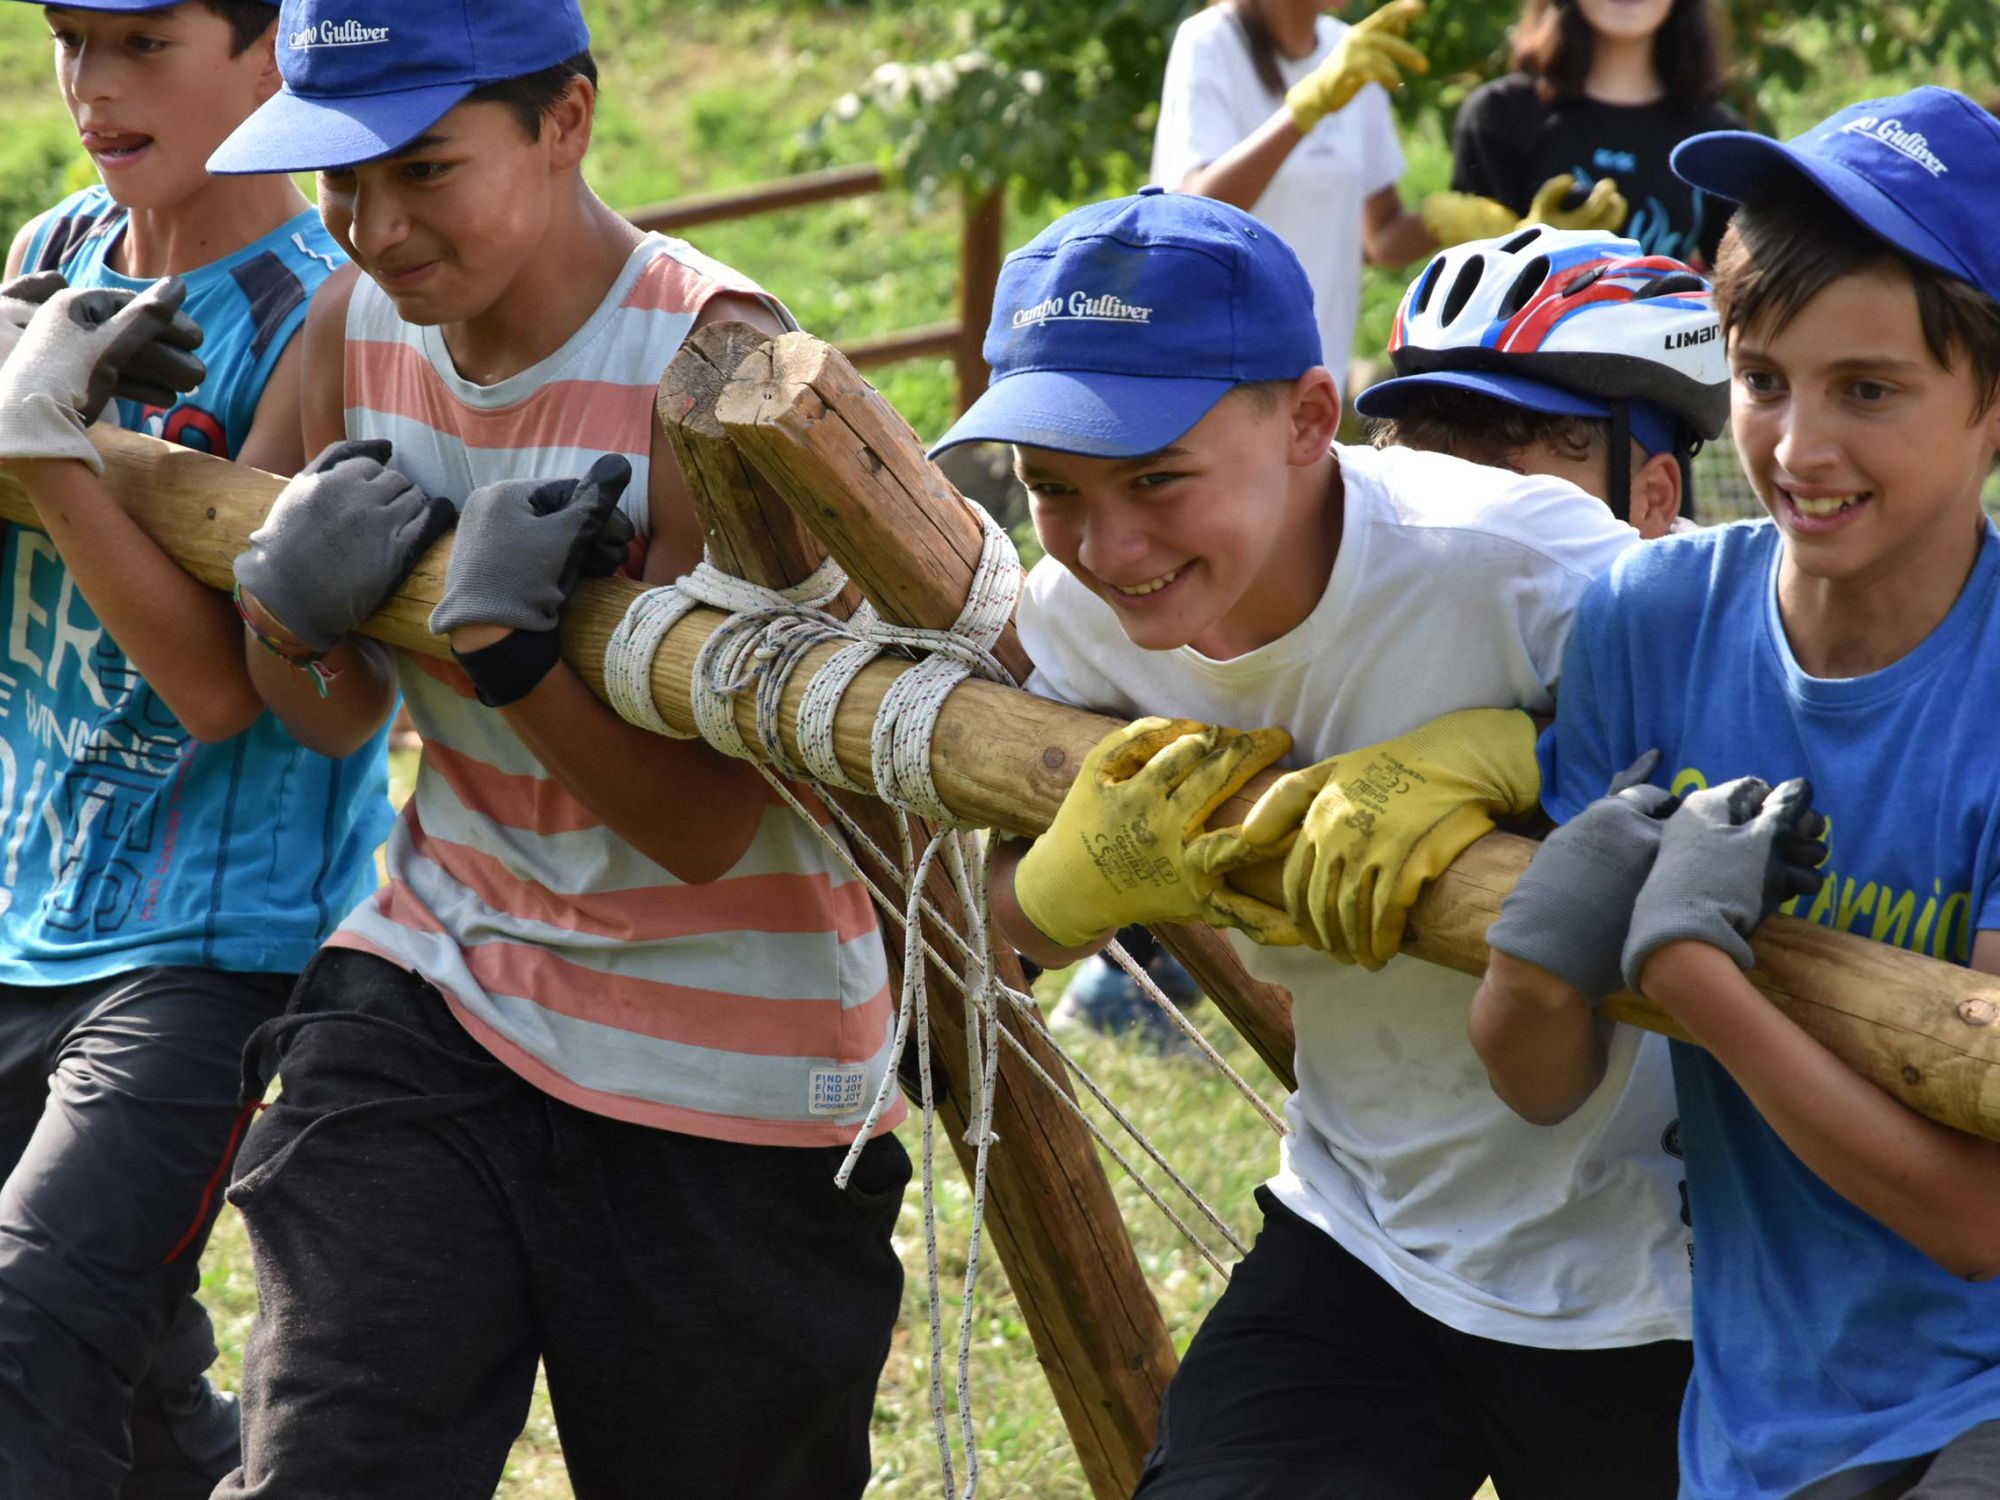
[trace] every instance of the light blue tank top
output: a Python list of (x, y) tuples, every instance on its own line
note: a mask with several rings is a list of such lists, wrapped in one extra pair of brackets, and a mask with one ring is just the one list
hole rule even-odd
[[(329, 760), (300, 747), (268, 712), (242, 734), (216, 746), (196, 743), (106, 633), (44, 532), (8, 525), (0, 560), (0, 983), (55, 987), (167, 963), (242, 972), (294, 973), (376, 880), (373, 854), (390, 825), (383, 735), (343, 761)], [(339, 264), (339, 251), (308, 211), (241, 251), (188, 274), (187, 312), (204, 328), (205, 383), (170, 409), (118, 402), (123, 425), (234, 459), (272, 370), (302, 322), (311, 294)], [(104, 265), (127, 219), (100, 186), (66, 199), (45, 217), (27, 247), (26, 269), (61, 269), (73, 285), (143, 286)]]

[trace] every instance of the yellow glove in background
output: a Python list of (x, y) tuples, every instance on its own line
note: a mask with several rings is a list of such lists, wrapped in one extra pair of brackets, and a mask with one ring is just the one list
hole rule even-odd
[(1566, 175), (1550, 178), (1538, 190), (1526, 216), (1518, 216), (1503, 203), (1479, 195), (1445, 191), (1428, 195), (1419, 206), (1419, 218), (1441, 249), (1473, 240), (1505, 237), (1526, 224), (1541, 223), (1557, 229), (1618, 231), (1630, 212), (1613, 178), (1597, 180), (1584, 202), (1569, 210), (1560, 206), (1576, 185), (1573, 178)]
[(1402, 85), (1404, 72), (1427, 73), (1427, 59), (1404, 38), (1410, 25), (1425, 13), (1425, 0), (1393, 0), (1390, 4), (1352, 25), (1326, 60), (1287, 92), (1285, 102), (1295, 126), (1302, 134), (1310, 131), (1322, 118), (1343, 108), (1367, 83), (1377, 83), (1390, 92)]
[(1289, 926), (1282, 912), (1235, 892), (1225, 892), (1213, 908), (1206, 898), (1222, 888), (1221, 876), (1195, 877), (1186, 866), (1186, 848), (1211, 813), (1255, 775), (1290, 751), (1290, 736), (1280, 728), (1245, 732), (1191, 721), (1143, 718), (1105, 737), (1086, 757), (1053, 822), (1016, 866), (1013, 891), (1021, 911), (1052, 943), (1078, 947), (1125, 925), (1169, 921), (1212, 921), (1261, 912), (1271, 922)]
[(1497, 238), (1510, 234), (1520, 221), (1513, 211), (1498, 201), (1478, 195), (1448, 191), (1429, 194), (1419, 206), (1419, 216), (1426, 230), (1442, 249), (1472, 240)]
[(1400, 950), (1409, 911), (1423, 888), (1502, 816), (1520, 817), (1535, 811), (1539, 794), (1535, 722), (1520, 710), (1474, 709), (1449, 714), (1400, 737), (1337, 756), (1283, 776), (1264, 793), (1240, 829), (1208, 834), (1190, 850), (1189, 867), (1202, 879), (1285, 854), (1283, 881), (1287, 909), (1308, 943), (1341, 960), (1377, 970)]
[(1629, 214), (1629, 206), (1618, 190), (1616, 180), (1611, 178), (1596, 180), (1584, 202), (1568, 210), (1561, 206), (1576, 185), (1571, 175), (1551, 177), (1536, 193), (1523, 223), (1539, 222), (1560, 230), (1597, 230), (1615, 232), (1623, 226)]

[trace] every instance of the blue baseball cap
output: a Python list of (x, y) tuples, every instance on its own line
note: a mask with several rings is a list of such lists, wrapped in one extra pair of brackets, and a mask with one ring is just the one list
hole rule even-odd
[[(1511, 372), (1487, 370), (1442, 370), (1387, 379), (1366, 388), (1354, 399), (1354, 409), (1363, 416), (1380, 419), (1394, 419), (1407, 409), (1407, 398), (1423, 389), (1466, 392), (1532, 411), (1608, 421), (1613, 414), (1610, 403), (1543, 380)], [(1671, 411), (1650, 401), (1635, 399), (1626, 402), (1632, 435), (1648, 455), (1673, 451), (1678, 421)]]
[(1274, 231), (1247, 213), (1215, 200), (1148, 187), (1138, 194), (1080, 208), (1058, 219), (1005, 261), (996, 287), (994, 313), (982, 350), (993, 372), (989, 388), (931, 450), (933, 455), (969, 441), (1006, 442), (1097, 457), (1126, 458), (1157, 452), (1188, 431), (1232, 388), (1244, 382), (1293, 379), (1323, 362), (1310, 286), (1295, 254)]
[(217, 174), (291, 172), (346, 166), (392, 153), (415, 139), (478, 87), (541, 71), (589, 49), (590, 35), (576, 0), (319, 0), (282, 0), (276, 56), (284, 87), (231, 133), (209, 160), (208, 169)]
[(1679, 144), (1670, 157), (1675, 172), (1690, 184), (1726, 199), (1741, 203), (1784, 176), (1802, 176), (1820, 188), (1837, 206), (1887, 243), (1993, 297), (2000, 298), (2000, 241), (1989, 225), (1993, 185), (2000, 180), (2000, 120), (1962, 94), (1936, 86), (1924, 86), (1896, 96), (1862, 102), (1842, 110), (1788, 142), (1781, 143), (1744, 131), (1700, 133)]

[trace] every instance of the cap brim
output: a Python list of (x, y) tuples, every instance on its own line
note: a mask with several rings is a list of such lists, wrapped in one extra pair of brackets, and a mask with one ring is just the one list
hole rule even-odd
[(220, 145), (206, 164), (209, 172), (220, 175), (316, 171), (366, 162), (401, 149), (463, 100), (476, 86), (471, 83), (455, 83), (337, 99), (322, 99), (283, 90), (265, 102)]
[(1443, 389), (1472, 392), (1515, 406), (1553, 414), (1603, 419), (1610, 416), (1609, 404), (1530, 377), (1490, 371), (1467, 370), (1430, 372), (1392, 378), (1368, 387), (1354, 399), (1354, 409), (1363, 416), (1391, 420), (1403, 411), (1408, 397), (1420, 391)]
[[(1408, 397), (1424, 389), (1468, 392), (1528, 410), (1605, 421), (1613, 415), (1610, 403), (1531, 377), (1505, 372), (1477, 370), (1446, 370), (1396, 377), (1369, 387), (1356, 397), (1353, 408), (1363, 416), (1378, 419), (1396, 419), (1405, 410)], [(1636, 398), (1626, 403), (1633, 434), (1647, 454), (1672, 450), (1676, 421), (1672, 413), (1652, 402)]]
[(1957, 254), (1862, 175), (1834, 161), (1794, 151), (1789, 145), (1747, 131), (1701, 133), (1678, 144), (1669, 158), (1674, 172), (1689, 184), (1731, 202), (1742, 203), (1764, 187), (1786, 176), (1803, 177), (1815, 185), (1841, 210), (1886, 241), (1950, 275), (1980, 285), (1980, 279)]
[(932, 457), (961, 444), (986, 440), (1101, 458), (1133, 458), (1160, 451), (1196, 425), (1238, 382), (1226, 379), (1187, 379), (1069, 371), (1025, 371), (994, 382), (930, 450)]

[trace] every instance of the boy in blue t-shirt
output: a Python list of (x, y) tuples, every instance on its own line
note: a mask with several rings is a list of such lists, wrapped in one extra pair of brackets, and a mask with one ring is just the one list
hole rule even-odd
[[(1495, 956), (1473, 1011), (1472, 1033), (1499, 1094), (1530, 1120), (1561, 1120), (1597, 1087), (1605, 1041), (1589, 1005), (1623, 978), (1665, 1008), (1699, 1045), (1672, 1045), (1694, 1235), (1695, 1365), (1681, 1424), (1682, 1495), (1757, 1499), (2000, 1495), (2000, 1156), (2000, 1146), (1924, 1119), (1847, 1068), (1745, 981), (1749, 933), (1771, 908), (1992, 973), (2000, 962), (2000, 539), (1979, 504), (2000, 440), (2000, 248), (1984, 224), (2000, 174), (2000, 123), (1959, 94), (1927, 88), (1846, 109), (1786, 145), (1731, 131), (1692, 138), (1675, 155), (1689, 181), (1740, 204), (1715, 274), (1732, 363), (1734, 438), (1770, 517), (1628, 551), (1586, 597), (1567, 651), (1557, 722), (1543, 743), (1545, 807), (1561, 822), (1488, 935)], [(1653, 748), (1663, 753), (1657, 786), (1594, 802), (1615, 776)], [(1806, 779), (1827, 824), (1821, 851), (1799, 785), (1772, 793), (1744, 776)]]
[(47, 9), (59, 88), (103, 182), (61, 202), (16, 235), (6, 269), (47, 302), (0, 373), (0, 461), (34, 500), (42, 525), (0, 527), (0, 1116), (0, 1494), (206, 1496), (237, 1459), (237, 1413), (205, 1383), (215, 1344), (194, 1290), (237, 1132), (240, 1059), (247, 1034), (282, 1009), (293, 977), (343, 913), (373, 885), (372, 853), (389, 824), (381, 743), (339, 762), (303, 750), (262, 706), (232, 601), (190, 578), (111, 501), (85, 433), (134, 337), (165, 323), (179, 284), (202, 331), (206, 377), (184, 393), (128, 380), (121, 425), (283, 474), (301, 463), (298, 332), (311, 294), (335, 268), (339, 252), (288, 178), (211, 178), (204, 165), (214, 147), (276, 89), (273, 5), (250, 0), (87, 0)]

